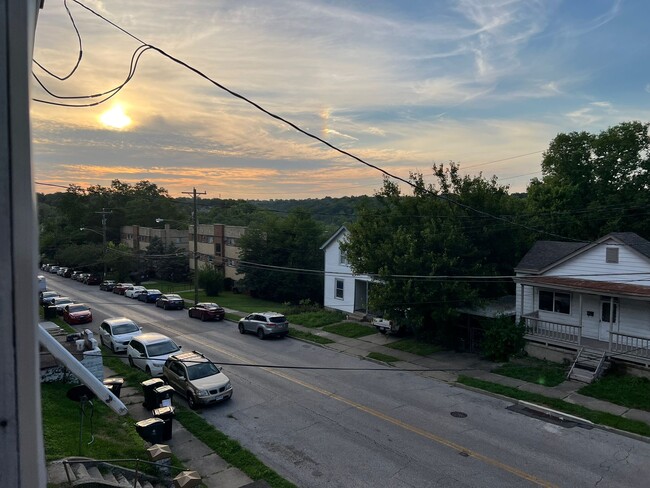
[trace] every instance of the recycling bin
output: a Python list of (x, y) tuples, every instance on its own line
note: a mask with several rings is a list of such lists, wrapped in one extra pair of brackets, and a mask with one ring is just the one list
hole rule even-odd
[(47, 305), (44, 305), (44, 319), (52, 319), (57, 317), (57, 312), (55, 307)]
[(171, 386), (162, 384), (164, 385), (155, 388), (154, 393), (154, 398), (155, 403), (153, 408), (164, 407), (169, 407), (172, 405), (172, 401), (174, 390)]
[(152, 414), (155, 418), (159, 418), (164, 421), (164, 425), (162, 437), (162, 441), (169, 441), (172, 437), (172, 429), (173, 419), (175, 415), (175, 410), (173, 406), (165, 406), (152, 410)]
[(159, 418), (153, 417), (148, 419), (142, 420), (135, 424), (136, 430), (142, 439), (152, 444), (160, 444), (163, 440), (163, 434), (165, 427), (165, 422)]
[(155, 389), (164, 385), (164, 381), (159, 378), (151, 378), (151, 379), (141, 382), (142, 390), (143, 388), (144, 400), (143, 405), (146, 409), (151, 410), (161, 405), (156, 402), (156, 395), (154, 391)]
[(124, 378), (108, 378), (103, 380), (103, 384), (118, 398), (120, 398), (121, 389), (124, 382)]

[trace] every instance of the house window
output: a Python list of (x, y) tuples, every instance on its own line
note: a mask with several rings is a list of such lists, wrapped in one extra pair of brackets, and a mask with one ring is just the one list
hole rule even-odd
[(340, 250), (340, 255), (339, 264), (343, 265), (347, 265), (349, 264), (348, 262), (346, 253), (342, 250)]
[(541, 310), (565, 314), (570, 314), (571, 295), (567, 293), (539, 290), (539, 309)]
[(342, 300), (344, 297), (344, 281), (340, 279), (336, 279), (335, 282), (336, 289), (335, 290), (335, 297)]
[(222, 252), (221, 247), (221, 243), (216, 243), (215, 246), (215, 255), (217, 256), (221, 256)]
[(619, 261), (619, 248), (617, 247), (607, 247), (606, 250), (606, 263), (618, 263)]

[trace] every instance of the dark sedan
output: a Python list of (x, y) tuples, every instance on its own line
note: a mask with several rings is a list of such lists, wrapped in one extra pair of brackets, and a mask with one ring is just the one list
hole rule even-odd
[(114, 287), (112, 291), (115, 294), (124, 295), (125, 292), (128, 287), (134, 285), (131, 283), (117, 283)]
[(162, 294), (156, 302), (156, 306), (165, 309), (163, 310), (173, 309), (177, 309), (182, 310), (184, 307), (184, 301), (182, 297), (176, 294)]
[(149, 289), (144, 293), (137, 295), (137, 299), (146, 303), (154, 303), (162, 296), (162, 292), (156, 289)]
[(223, 320), (225, 316), (225, 311), (222, 307), (215, 303), (197, 303), (196, 305), (188, 309), (188, 314), (190, 318), (199, 318), (203, 321), (210, 320)]
[(107, 291), (112, 292), (115, 286), (116, 286), (116, 282), (113, 280), (105, 280), (99, 285), (99, 289), (103, 291)]

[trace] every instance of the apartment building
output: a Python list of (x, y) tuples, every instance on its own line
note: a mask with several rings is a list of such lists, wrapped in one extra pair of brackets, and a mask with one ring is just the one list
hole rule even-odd
[(146, 251), (151, 241), (155, 237), (160, 238), (166, 247), (172, 244), (177, 248), (187, 251), (189, 242), (191, 238), (191, 231), (184, 229), (171, 229), (169, 224), (164, 224), (164, 228), (159, 228), (145, 227), (134, 225), (121, 227), (121, 243), (137, 251)]
[[(198, 254), (198, 268), (201, 269), (209, 264), (222, 269), (225, 278), (231, 278), (236, 282), (244, 276), (237, 273), (240, 250), (238, 242), (241, 237), (246, 232), (246, 227), (240, 226), (233, 226), (221, 224), (199, 224), (197, 227), (197, 245), (196, 250)], [(194, 249), (193, 236), (194, 228), (190, 225), (189, 232), (189, 248), (191, 256)], [(190, 257), (190, 269), (194, 270), (194, 260)]]

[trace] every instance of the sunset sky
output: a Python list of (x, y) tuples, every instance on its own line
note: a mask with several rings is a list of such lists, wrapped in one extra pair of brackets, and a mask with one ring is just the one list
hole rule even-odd
[[(373, 1), (211, 0), (158, 1), (144, 0), (84, 0), (87, 5), (143, 41), (161, 49), (280, 116), (387, 171), (406, 178), (412, 170), (430, 175), (432, 163), (458, 162), (463, 174), (495, 175), (513, 191), (524, 191), (531, 178), (539, 177), (542, 154), (556, 133), (575, 131), (599, 132), (622, 121), (650, 119), (650, 37), (647, 33), (650, 2), (639, 0), (377, 0)], [(152, 50), (143, 53), (132, 80), (108, 102), (89, 108), (68, 108), (32, 102), (34, 180), (52, 185), (109, 185), (114, 178), (131, 183), (146, 179), (169, 190), (174, 197), (195, 187), (209, 198), (279, 199), (370, 194), (380, 188), (383, 175), (308, 138)], [(68, 4), (83, 41), (83, 57), (77, 71), (65, 82), (54, 79), (34, 64), (33, 71), (50, 91), (66, 97), (104, 92), (124, 82), (138, 42), (70, 0)], [(78, 38), (61, 0), (46, 0), (37, 23), (34, 59), (59, 77), (69, 74), (78, 57)], [(34, 81), (32, 97), (56, 102)], [(59, 188), (36, 184), (37, 192), (63, 191)], [(87, 103), (93, 100), (58, 100), (68, 103)]]

